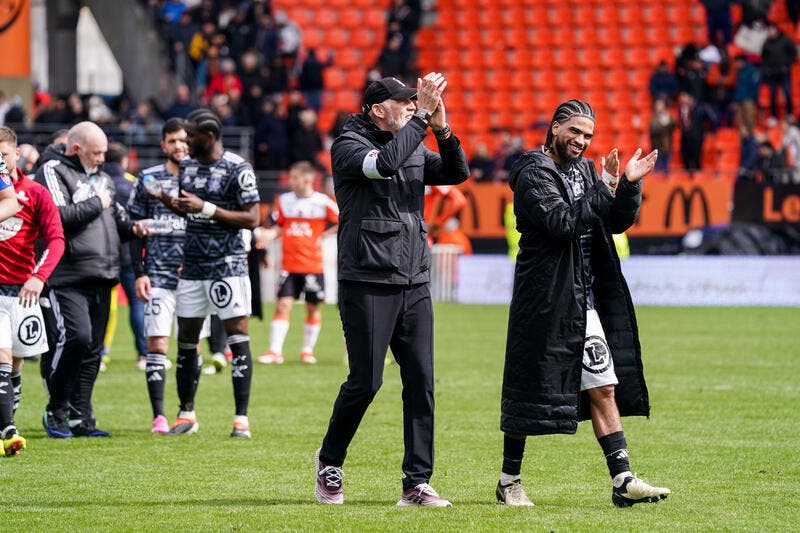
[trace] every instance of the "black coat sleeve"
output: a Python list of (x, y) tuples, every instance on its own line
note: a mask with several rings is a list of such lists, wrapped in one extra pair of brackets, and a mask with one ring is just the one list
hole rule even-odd
[(634, 183), (629, 182), (624, 174), (623, 174), (618, 185), (615, 198), (610, 207), (609, 214), (609, 222), (611, 232), (617, 234), (626, 231), (637, 220), (642, 200), (642, 181), (640, 180)]
[(331, 149), (332, 165), (344, 179), (380, 179), (376, 176), (368, 176), (364, 171), (366, 158), (374, 158), (374, 167), (380, 177), (387, 178), (396, 175), (398, 171), (415, 151), (426, 135), (424, 122), (417, 118), (412, 118), (392, 139), (379, 149), (369, 147), (359, 141), (346, 137), (340, 137), (334, 143)]
[(551, 171), (532, 165), (523, 170), (514, 190), (515, 211), (529, 219), (534, 226), (538, 227), (547, 235), (556, 240), (574, 240), (587, 233), (593, 226), (607, 215), (614, 196), (605, 184), (598, 180), (587, 190), (585, 195), (571, 204), (567, 201), (555, 180), (560, 178)]
[(447, 139), (438, 141), (439, 154), (425, 147), (425, 165), (424, 184), (429, 185), (449, 185), (463, 183), (469, 176), (469, 168), (467, 158), (459, 139), (452, 135)]

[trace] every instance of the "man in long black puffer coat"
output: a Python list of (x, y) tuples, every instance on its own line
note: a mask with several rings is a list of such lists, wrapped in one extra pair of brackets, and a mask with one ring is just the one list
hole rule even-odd
[(596, 436), (603, 450), (612, 479), (612, 502), (621, 507), (664, 499), (671, 491), (649, 485), (631, 473), (620, 416), (649, 415), (649, 401), (643, 374), (636, 321), (630, 296), (612, 240), (612, 234), (623, 232), (635, 222), (641, 202), (641, 179), (654, 168), (657, 151), (642, 157), (639, 148), (619, 176), (620, 164), (616, 147), (601, 161), (602, 173), (599, 177), (592, 160), (582, 158), (594, 135), (595, 115), (590, 105), (577, 99), (562, 103), (556, 110), (543, 149), (524, 153), (510, 173), (517, 227), (521, 233), (510, 312), (502, 400), (501, 430), (505, 432), (502, 475), (496, 490), (498, 500), (510, 506), (532, 506), (521, 484), (520, 472), (526, 436), (576, 432), (578, 420), (591, 418)]

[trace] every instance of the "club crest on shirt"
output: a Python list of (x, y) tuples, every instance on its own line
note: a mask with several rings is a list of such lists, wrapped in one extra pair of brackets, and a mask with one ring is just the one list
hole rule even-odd
[(600, 374), (609, 369), (611, 363), (610, 352), (605, 339), (599, 336), (591, 336), (586, 339), (583, 356), (583, 368), (589, 372), (596, 374)]
[(0, 223), (0, 241), (4, 241), (10, 239), (16, 235), (21, 230), (23, 223), (23, 219), (13, 216)]

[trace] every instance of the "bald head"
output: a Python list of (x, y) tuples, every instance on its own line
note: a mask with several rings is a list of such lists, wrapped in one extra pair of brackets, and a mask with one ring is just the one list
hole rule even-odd
[(77, 124), (70, 129), (67, 134), (67, 144), (66, 155), (77, 155), (79, 158), (87, 174), (94, 174), (105, 159), (105, 154), (108, 148), (108, 143), (107, 138), (103, 130), (93, 122), (85, 121)]

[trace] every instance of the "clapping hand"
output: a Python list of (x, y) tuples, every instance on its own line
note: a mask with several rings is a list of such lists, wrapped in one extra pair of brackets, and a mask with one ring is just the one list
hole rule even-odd
[(653, 170), (658, 155), (658, 151), (654, 150), (641, 159), (642, 149), (638, 148), (626, 165), (624, 172), (629, 182), (637, 182)]

